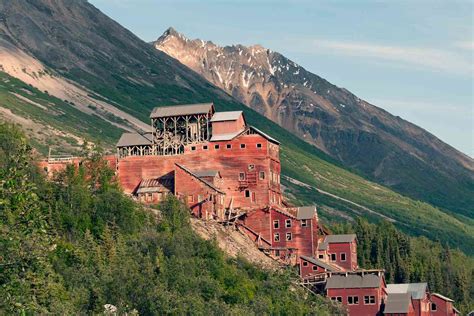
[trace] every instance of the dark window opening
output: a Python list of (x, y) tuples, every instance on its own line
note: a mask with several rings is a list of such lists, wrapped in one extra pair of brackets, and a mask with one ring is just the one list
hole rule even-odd
[(205, 144), (203, 147), (204, 150), (207, 150), (208, 148), (207, 144), (206, 146)]
[(220, 149), (220, 145), (216, 144), (215, 146), (214, 144), (214, 148), (217, 149), (215, 150)]
[(231, 149), (232, 147), (232, 145), (231, 144), (227, 144), (226, 147), (227, 149)]
[(245, 196), (246, 198), (250, 197), (250, 191), (249, 190), (245, 190)]
[(246, 148), (246, 144), (240, 144), (240, 148), (242, 149)]
[(258, 143), (256, 145), (257, 148), (262, 148), (262, 144)]

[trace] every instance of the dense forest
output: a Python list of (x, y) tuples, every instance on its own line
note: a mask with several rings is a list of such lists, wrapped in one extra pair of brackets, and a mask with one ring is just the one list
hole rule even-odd
[(333, 226), (334, 232), (343, 233), (357, 233), (358, 249), (358, 259), (360, 267), (369, 268), (384, 268), (387, 283), (427, 282), (431, 292), (436, 292), (454, 299), (456, 307), (466, 313), (474, 309), (474, 259), (466, 255), (459, 250), (444, 246), (439, 242), (435, 242), (423, 237), (411, 237), (398, 231), (391, 223), (387, 222), (377, 224), (370, 224), (365, 219), (358, 218), (355, 223), (349, 223)]
[[(339, 309), (323, 298), (310, 294), (295, 284), (295, 273), (291, 269), (277, 272), (266, 271), (250, 264), (244, 258), (234, 259), (227, 258), (214, 242), (201, 240), (191, 229), (188, 210), (173, 197), (158, 206), (158, 212), (150, 212), (123, 195), (113, 176), (113, 171), (107, 168), (99, 150), (88, 150), (83, 153), (89, 158), (78, 168), (71, 167), (50, 181), (46, 180), (34, 162), (35, 156), (26, 138), (19, 129), (9, 124), (0, 124), (0, 314), (103, 314), (106, 305), (120, 314), (136, 315), (171, 314), (301, 314), (334, 315), (340, 313)], [(375, 225), (360, 219), (354, 224), (342, 224), (332, 227), (335, 232), (355, 232), (358, 236), (360, 265), (365, 268), (382, 267), (386, 269), (387, 282), (407, 282), (428, 281), (431, 290), (454, 298), (458, 307), (465, 311), (473, 309), (473, 259), (461, 252), (422, 237), (409, 237), (387, 222)]]
[(159, 218), (124, 196), (113, 178), (113, 173), (100, 158), (100, 153), (93, 151), (85, 163), (78, 168), (72, 167), (48, 182), (35, 167), (30, 146), (22, 133), (12, 125), (2, 124), (0, 129), (0, 314), (53, 314), (68, 315), (104, 313), (105, 306), (121, 315), (192, 314), (224, 315), (301, 314), (332, 315), (341, 312), (326, 299), (310, 294), (295, 284), (295, 276), (292, 270), (275, 272), (265, 271), (248, 263), (243, 259), (230, 259), (212, 242), (202, 240), (191, 230), (188, 210), (172, 197), (159, 206)]

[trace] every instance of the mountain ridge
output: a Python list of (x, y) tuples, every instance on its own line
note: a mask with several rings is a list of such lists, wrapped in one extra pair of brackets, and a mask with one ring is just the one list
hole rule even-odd
[[(338, 161), (368, 177), (399, 192), (472, 217), (474, 213), (470, 198), (466, 198), (474, 190), (474, 160), (436, 137), (427, 131), (363, 100), (343, 88), (338, 87), (312, 73), (280, 54), (257, 44), (247, 47), (243, 45), (219, 46), (209, 41), (188, 38), (170, 26), (153, 44), (155, 48), (168, 54), (201, 75), (207, 80), (242, 102), (325, 152)], [(445, 187), (456, 187), (455, 191)]]

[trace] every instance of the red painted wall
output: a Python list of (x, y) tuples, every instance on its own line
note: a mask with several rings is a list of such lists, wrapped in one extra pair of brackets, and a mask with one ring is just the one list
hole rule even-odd
[[(233, 207), (250, 208), (256, 208), (268, 206), (272, 195), (277, 196), (277, 201), (281, 201), (281, 193), (279, 183), (273, 183), (270, 178), (270, 173), (280, 174), (280, 164), (278, 156), (274, 157), (278, 152), (278, 147), (259, 135), (243, 135), (233, 140), (226, 142), (211, 142), (186, 146), (184, 154), (172, 156), (136, 156), (123, 158), (118, 161), (117, 172), (118, 178), (126, 193), (131, 193), (136, 189), (142, 178), (156, 178), (173, 171), (175, 163), (181, 164), (192, 171), (199, 170), (219, 170), (223, 179), (223, 190), (226, 194), (224, 206), (228, 207), (233, 198)], [(239, 181), (239, 172), (244, 172), (246, 181)], [(265, 172), (265, 179), (259, 179), (259, 171)], [(250, 197), (245, 197), (245, 190), (249, 190)], [(253, 165), (254, 169), (250, 170), (248, 165)], [(245, 148), (241, 148), (241, 144), (245, 144)], [(262, 144), (259, 149), (256, 144)], [(227, 148), (228, 143), (232, 148)]]
[[(385, 298), (383, 290), (380, 288), (364, 288), (360, 289), (359, 288), (355, 289), (327, 289), (327, 297), (329, 298), (338, 296), (342, 297), (342, 304), (348, 308), (349, 315), (354, 316), (375, 316), (379, 312), (381, 301)], [(371, 296), (371, 295), (375, 296), (375, 305), (364, 305), (364, 296)], [(359, 305), (348, 305), (348, 296), (359, 296)]]
[(423, 299), (415, 300), (414, 298), (413, 303), (415, 311), (415, 315), (420, 316), (429, 316), (430, 314), (430, 303), (428, 295), (428, 293), (426, 293), (424, 298)]
[(323, 268), (303, 259), (304, 258), (300, 258), (299, 268), (300, 270), (300, 277), (305, 278), (311, 275), (321, 273), (326, 271), (327, 270)]
[(448, 301), (446, 301), (436, 296), (432, 295), (431, 298), (431, 302), (436, 304), (437, 309), (436, 310), (436, 311), (431, 310), (431, 316), (455, 316), (456, 314), (453, 307), (453, 303)]
[[(328, 245), (327, 254), (328, 252), (328, 261), (334, 263), (347, 270), (356, 270), (358, 266), (357, 263), (357, 246), (355, 240), (351, 243), (332, 243)], [(331, 261), (331, 254), (336, 254), (336, 261)], [(344, 261), (341, 260), (341, 256), (344, 252), (346, 256), (346, 260)]]
[(232, 121), (228, 121), (212, 122), (212, 134), (215, 135), (233, 133), (241, 131), (245, 128), (245, 122), (242, 114), (240, 117), (236, 120)]

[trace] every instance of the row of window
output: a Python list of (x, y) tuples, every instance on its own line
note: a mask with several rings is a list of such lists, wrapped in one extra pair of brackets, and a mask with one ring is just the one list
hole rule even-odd
[[(262, 144), (261, 143), (257, 143), (255, 147), (259, 149), (262, 148)], [(215, 144), (214, 147), (215, 150), (219, 150), (220, 149), (220, 145), (219, 144)], [(232, 144), (226, 144), (226, 149), (232, 149)], [(244, 149), (246, 148), (246, 144), (240, 144), (239, 148)], [(208, 150), (209, 148), (209, 146), (207, 145), (203, 145), (202, 148), (204, 150)], [(198, 148), (195, 146), (191, 146), (191, 151), (194, 151)]]
[[(348, 296), (347, 299), (347, 304), (350, 305), (358, 305), (359, 303), (359, 297), (357, 296)], [(375, 296), (364, 296), (364, 305), (374, 305), (376, 302)], [(333, 301), (336, 301), (342, 303), (342, 297), (340, 296), (335, 296), (337, 297), (333, 297), (329, 298)]]
[[(246, 173), (244, 172), (240, 172), (239, 175), (239, 181), (245, 181), (246, 179)], [(265, 173), (264, 171), (260, 171), (259, 174), (259, 180), (264, 180), (265, 178)], [(249, 170), (253, 170), (255, 168), (251, 169), (249, 167)]]
[[(290, 219), (286, 219), (285, 222), (285, 227), (287, 228), (291, 228), (292, 226), (292, 220)], [(280, 227), (280, 221), (278, 220), (274, 220), (273, 223), (273, 228), (275, 229), (279, 229)], [(308, 222), (305, 218), (304, 220), (301, 220), (300, 223), (301, 227), (306, 227), (308, 226)]]
[[(328, 255), (330, 256), (330, 261), (337, 261), (337, 254), (333, 253)], [(340, 253), (340, 261), (346, 261), (346, 253)], [(320, 259), (324, 259), (324, 254), (319, 254), (318, 257)]]
[[(279, 242), (280, 240), (280, 233), (275, 233), (274, 236), (274, 240), (275, 242)], [(286, 241), (291, 241), (292, 239), (292, 233), (286, 233)]]

